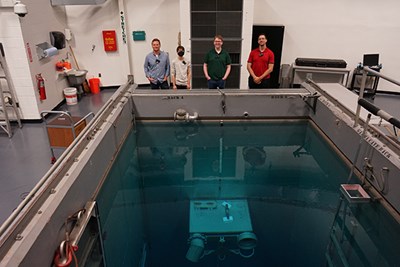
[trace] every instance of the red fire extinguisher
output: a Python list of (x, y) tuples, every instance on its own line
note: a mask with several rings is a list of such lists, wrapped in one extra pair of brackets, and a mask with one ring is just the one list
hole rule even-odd
[(42, 74), (37, 74), (36, 77), (38, 90), (39, 92), (40, 100), (45, 100), (46, 98), (46, 94), (44, 80), (42, 76), (40, 75)]

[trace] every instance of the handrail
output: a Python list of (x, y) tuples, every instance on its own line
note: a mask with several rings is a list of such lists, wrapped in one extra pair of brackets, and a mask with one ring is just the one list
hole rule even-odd
[(367, 71), (365, 72), (370, 73), (383, 79), (388, 81), (392, 83), (400, 86), (400, 82), (389, 77), (382, 74), (381, 73), (374, 70), (367, 66), (364, 66), (363, 69), (363, 71)]
[[(370, 129), (380, 137), (385, 144), (389, 146), (393, 149), (397, 151), (400, 151), (400, 147), (399, 143), (398, 143), (391, 138), (388, 138), (386, 134), (379, 128), (373, 125), (374, 124), (369, 124), (369, 129)], [(351, 110), (324, 91), (320, 86), (318, 86), (313, 88), (317, 90), (318, 94), (319, 93), (339, 107), (345, 114), (351, 118), (355, 118), (354, 113), (355, 112)], [(313, 83), (305, 82), (301, 85), (304, 87), (313, 85)], [(356, 125), (355, 123), (354, 128)], [(359, 107), (361, 107), (360, 104)]]
[(378, 116), (390, 123), (398, 128), (400, 128), (400, 121), (388, 113), (381, 109), (377, 106), (364, 99), (359, 99), (358, 102), (359, 106), (360, 105), (369, 111), (374, 115)]
[[(359, 98), (358, 103), (359, 105), (357, 107), (355, 119), (354, 126), (357, 126), (359, 119), (361, 108), (360, 100), (363, 99), (366, 82), (367, 77), (367, 73), (369, 73), (373, 74), (373, 75), (388, 81), (396, 85), (400, 86), (400, 82), (382, 74), (379, 72), (374, 70), (367, 66), (363, 66), (362, 69), (363, 74), (359, 93)], [(380, 111), (384, 112), (383, 110)]]

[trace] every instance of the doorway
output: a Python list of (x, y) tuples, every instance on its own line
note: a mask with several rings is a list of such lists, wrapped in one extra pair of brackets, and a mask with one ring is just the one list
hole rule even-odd
[(279, 88), (279, 78), (281, 62), (282, 52), (284, 33), (284, 25), (279, 25), (275, 26), (253, 25), (252, 45), (252, 49), (258, 48), (258, 35), (263, 33), (266, 34), (267, 40), (267, 47), (274, 52), (275, 59), (273, 72), (271, 73), (270, 84), (270, 88)]

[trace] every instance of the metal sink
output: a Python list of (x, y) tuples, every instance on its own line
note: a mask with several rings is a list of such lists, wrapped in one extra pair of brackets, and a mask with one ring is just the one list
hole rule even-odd
[(69, 85), (72, 86), (77, 86), (82, 85), (86, 78), (87, 70), (71, 70), (67, 72), (66, 73)]

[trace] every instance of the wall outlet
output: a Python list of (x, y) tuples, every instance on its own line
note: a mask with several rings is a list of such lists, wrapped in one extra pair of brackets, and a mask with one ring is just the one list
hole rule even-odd
[(65, 34), (65, 39), (68, 41), (72, 40), (72, 33), (70, 29), (66, 29), (64, 30)]

